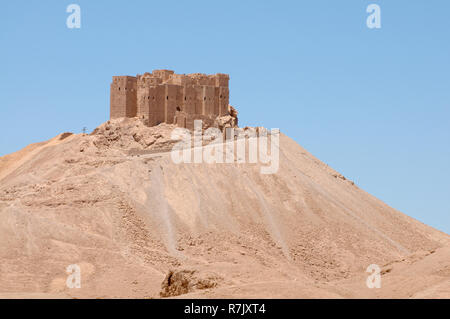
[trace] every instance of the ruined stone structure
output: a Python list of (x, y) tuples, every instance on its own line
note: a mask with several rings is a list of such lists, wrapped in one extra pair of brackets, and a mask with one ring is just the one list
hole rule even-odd
[(155, 70), (151, 73), (135, 76), (113, 76), (110, 94), (110, 118), (129, 117), (137, 117), (143, 119), (148, 126), (153, 126), (162, 123), (176, 124), (181, 127), (192, 129), (194, 119), (201, 119), (209, 126), (213, 126), (217, 118), (231, 116), (237, 125), (237, 111), (229, 105), (229, 76), (225, 74), (208, 75), (199, 73), (191, 74), (176, 74), (170, 70)]

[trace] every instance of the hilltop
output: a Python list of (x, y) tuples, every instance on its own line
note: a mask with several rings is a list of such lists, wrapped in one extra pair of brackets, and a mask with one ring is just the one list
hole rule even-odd
[[(90, 298), (121, 297), (142, 298), (179, 296), (198, 298), (220, 297), (257, 298), (393, 298), (450, 297), (450, 236), (432, 228), (392, 208), (366, 192), (312, 155), (287, 136), (280, 134), (280, 167), (276, 174), (262, 175), (259, 164), (174, 164), (167, 151), (176, 143), (169, 137), (175, 125), (163, 123), (149, 128), (136, 118), (109, 120), (88, 135), (63, 133), (48, 141), (31, 145), (18, 152), (0, 157), (0, 297), (83, 297)], [(77, 263), (82, 269), (82, 289), (66, 288), (66, 266)], [(371, 264), (378, 264), (382, 269), (382, 289), (366, 288), (366, 268)]]

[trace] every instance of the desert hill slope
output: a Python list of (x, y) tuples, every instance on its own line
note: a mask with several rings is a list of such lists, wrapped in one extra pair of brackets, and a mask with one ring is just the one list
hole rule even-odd
[[(90, 135), (61, 134), (49, 141), (29, 146), (21, 151), (0, 158), (0, 297), (152, 297), (181, 295), (181, 297), (275, 297), (298, 298), (450, 297), (450, 237), (395, 210), (362, 190), (338, 173), (318, 160), (285, 135), (280, 136), (280, 168), (276, 174), (264, 175), (260, 173), (260, 164), (175, 164), (167, 151), (175, 143), (169, 139), (173, 126), (165, 124), (148, 128), (136, 119), (121, 119), (104, 123)], [(383, 270), (382, 289), (367, 289), (365, 269), (372, 264), (378, 264)], [(79, 290), (66, 288), (66, 266), (76, 264), (81, 267), (82, 286)]]

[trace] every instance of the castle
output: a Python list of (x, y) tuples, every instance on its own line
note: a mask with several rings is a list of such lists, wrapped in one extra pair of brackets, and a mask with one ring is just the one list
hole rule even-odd
[(129, 117), (137, 117), (143, 119), (148, 126), (153, 126), (163, 123), (175, 124), (184, 128), (193, 129), (195, 119), (201, 119), (209, 126), (217, 126), (217, 120), (225, 116), (231, 117), (234, 121), (232, 126), (237, 125), (237, 111), (229, 105), (229, 76), (225, 74), (208, 75), (199, 73), (189, 74), (176, 74), (170, 70), (154, 70), (153, 72), (135, 76), (114, 76), (110, 89), (110, 118)]

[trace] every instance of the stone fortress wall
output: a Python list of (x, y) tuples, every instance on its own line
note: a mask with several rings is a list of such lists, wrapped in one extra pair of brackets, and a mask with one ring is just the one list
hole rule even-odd
[(176, 124), (181, 127), (193, 129), (193, 121), (200, 118), (210, 126), (219, 117), (230, 115), (234, 116), (238, 113), (229, 105), (229, 76), (225, 74), (208, 75), (199, 73), (189, 74), (176, 74), (170, 70), (155, 70), (151, 73), (135, 76), (113, 76), (110, 93), (110, 118), (129, 117), (137, 117), (143, 119), (148, 126), (153, 126), (163, 123)]

